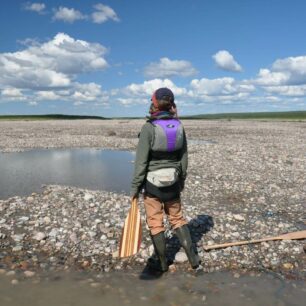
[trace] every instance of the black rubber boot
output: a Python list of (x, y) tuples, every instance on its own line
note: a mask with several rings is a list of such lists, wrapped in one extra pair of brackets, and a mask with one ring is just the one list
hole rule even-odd
[(197, 255), (193, 246), (189, 229), (187, 225), (184, 225), (174, 230), (179, 240), (181, 245), (184, 249), (188, 258), (189, 261), (193, 269), (197, 269), (199, 266), (201, 262), (198, 255)]
[(155, 269), (162, 271), (160, 272), (164, 272), (168, 271), (168, 265), (166, 255), (166, 244), (165, 239), (164, 232), (161, 232), (155, 235), (151, 235), (151, 237), (153, 244), (155, 252), (158, 258), (158, 266), (154, 268), (157, 268)]

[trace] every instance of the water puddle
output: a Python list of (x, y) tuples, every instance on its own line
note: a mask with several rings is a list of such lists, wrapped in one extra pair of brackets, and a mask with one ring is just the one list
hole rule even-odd
[(211, 305), (225, 306), (286, 305), (304, 305), (306, 292), (303, 282), (281, 280), (270, 275), (263, 274), (259, 276), (243, 276), (237, 279), (230, 273), (214, 273), (196, 277), (190, 274), (175, 273), (165, 275), (158, 279), (142, 280), (137, 273), (114, 272), (114, 273), (96, 275), (92, 277), (80, 274), (50, 275), (45, 279), (39, 280), (24, 280), (13, 286), (10, 278), (0, 277), (0, 305), (11, 306), (29, 305), (34, 306), (72, 305), (76, 306), (81, 305), (101, 306), (106, 305), (143, 305), (147, 306), (160, 305), (178, 306)]
[(118, 192), (129, 192), (134, 166), (133, 161), (136, 155), (132, 152), (125, 151), (103, 150), (89, 149), (38, 149), (16, 153), (0, 153), (0, 199), (4, 199), (9, 197), (18, 195), (20, 196), (27, 195), (33, 192), (41, 192), (41, 184), (59, 184), (91, 189), (96, 190), (104, 190)]

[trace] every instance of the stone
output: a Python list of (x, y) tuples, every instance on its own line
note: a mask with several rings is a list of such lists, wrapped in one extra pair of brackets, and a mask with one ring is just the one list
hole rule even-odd
[(12, 239), (17, 242), (19, 242), (23, 240), (25, 236), (25, 234), (19, 234), (15, 235), (12, 235)]
[(20, 284), (18, 283), (20, 282), (16, 279), (12, 279), (14, 280), (11, 280), (11, 284), (14, 285)]
[(15, 246), (12, 248), (13, 253), (14, 252), (19, 252), (23, 250), (23, 246), (19, 245)]
[(45, 233), (41, 232), (37, 232), (33, 237), (33, 239), (38, 240), (36, 241), (40, 241), (43, 240), (47, 238), (47, 235)]
[(175, 261), (179, 263), (182, 263), (188, 261), (188, 258), (185, 252), (181, 251), (177, 252), (179, 253), (176, 253), (175, 257)]
[(236, 221), (240, 221), (241, 222), (245, 221), (245, 217), (242, 215), (238, 214), (234, 214), (233, 217)]
[(24, 275), (28, 278), (33, 277), (35, 274), (35, 272), (27, 270), (28, 271), (24, 271)]
[(95, 198), (94, 197), (93, 195), (89, 193), (85, 193), (84, 198), (85, 201), (89, 201)]
[(294, 267), (292, 263), (285, 263), (284, 262), (283, 267), (288, 270), (292, 270)]

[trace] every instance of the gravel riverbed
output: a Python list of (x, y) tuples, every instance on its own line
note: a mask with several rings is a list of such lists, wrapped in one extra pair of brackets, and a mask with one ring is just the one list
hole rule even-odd
[[(189, 142), (189, 164), (187, 181), (182, 197), (185, 215), (188, 220), (194, 242), (202, 259), (204, 272), (230, 270), (236, 273), (267, 271), (291, 278), (306, 279), (305, 240), (295, 241), (285, 240), (214, 250), (207, 252), (203, 250), (203, 245), (253, 239), (306, 229), (306, 142), (306, 122), (254, 121), (201, 121), (183, 120)], [(70, 186), (49, 185), (44, 187), (42, 193), (33, 193), (23, 197), (18, 196), (0, 201), (0, 273), (11, 275), (18, 272), (28, 278), (43, 270), (80, 269), (103, 271), (121, 270), (144, 267), (153, 250), (145, 223), (141, 197), (140, 204), (143, 221), (143, 240), (140, 253), (132, 258), (121, 260), (117, 258), (118, 242), (123, 224), (130, 205), (130, 199), (128, 195), (111, 192), (83, 189)], [(144, 121), (140, 120), (77, 120), (73, 121), (0, 121), (0, 151), (8, 153), (39, 148), (59, 148), (86, 147), (105, 149), (136, 150), (137, 136)], [(188, 270), (187, 260), (170, 228), (166, 232), (169, 259), (173, 260), (172, 270)]]

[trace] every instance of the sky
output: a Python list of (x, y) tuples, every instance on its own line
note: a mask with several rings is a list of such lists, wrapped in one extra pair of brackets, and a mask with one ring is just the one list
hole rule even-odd
[(180, 115), (239, 112), (306, 110), (306, 0), (133, 0), (93, 1), (57, 0), (32, 2), (28, 1), (9, 0), (1, 2), (0, 15), (0, 114), (62, 114), (93, 115), (110, 117), (145, 116), (148, 112), (152, 92), (161, 87), (169, 87), (173, 92)]

